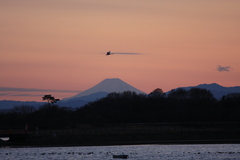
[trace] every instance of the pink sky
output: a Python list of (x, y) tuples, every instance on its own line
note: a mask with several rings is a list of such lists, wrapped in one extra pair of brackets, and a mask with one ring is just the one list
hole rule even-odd
[[(55, 91), (29, 92), (6, 91), (0, 90), (0, 100), (28, 100), (41, 101), (41, 95), (51, 94), (57, 98), (63, 98), (75, 95), (79, 91), (86, 90), (107, 78), (119, 78), (133, 86), (147, 93), (157, 88), (162, 88), (165, 92), (178, 87), (192, 86), (204, 83), (217, 83), (223, 86), (240, 86), (240, 0), (212, 0), (208, 1), (196, 0), (165, 0), (161, 1), (155, 0), (130, 0), (126, 1), (106, 0), (41, 0), (37, 1), (27, 0), (9, 0), (5, 1), (1, 0), (0, 6), (0, 87), (20, 88), (50, 90)], [(105, 56), (105, 52), (110, 51), (114, 52), (133, 53), (141, 53), (137, 55), (116, 54), (111, 56)], [(217, 71), (218, 66), (225, 67), (228, 71)], [(56, 92), (57, 90), (78, 91), (76, 92)]]

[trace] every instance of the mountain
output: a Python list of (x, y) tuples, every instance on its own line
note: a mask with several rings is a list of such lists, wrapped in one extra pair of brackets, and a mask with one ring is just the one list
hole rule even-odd
[(60, 106), (76, 107), (80, 107), (88, 103), (89, 102), (95, 101), (98, 99), (108, 96), (106, 95), (112, 92), (117, 92), (132, 91), (137, 93), (138, 94), (142, 93), (143, 94), (147, 94), (137, 89), (118, 78), (114, 78), (112, 79), (106, 79), (89, 89), (86, 90), (72, 97), (62, 99), (58, 104)]
[(209, 90), (213, 94), (215, 98), (220, 99), (225, 95), (229, 94), (230, 93), (240, 93), (240, 86), (230, 87), (224, 87), (216, 83), (211, 83), (213, 84), (201, 84), (196, 86), (182, 87), (178, 87), (186, 90), (190, 90), (192, 88), (198, 88), (205, 89)]
[[(115, 79), (106, 79), (91, 88), (84, 91), (72, 97), (67, 98), (60, 100), (62, 101), (57, 102), (57, 105), (65, 107), (80, 107), (88, 103), (107, 96), (107, 94), (113, 92), (117, 92), (132, 91), (137, 93), (138, 94), (146, 94), (123, 81), (117, 78), (113, 78)], [(210, 90), (214, 97), (218, 99), (218, 100), (222, 98), (223, 95), (226, 95), (230, 93), (240, 93), (240, 86), (232, 87), (224, 87), (215, 83), (211, 83), (213, 84), (202, 84), (195, 86), (183, 87), (178, 87), (186, 90), (190, 90), (192, 88), (200, 88)], [(4, 101), (0, 101), (0, 110), (3, 109), (10, 109), (14, 107), (15, 106), (24, 106), (22, 105), (34, 106), (38, 107), (44, 104), (46, 104), (46, 102), (30, 102), (14, 101), (10, 101), (2, 100)]]
[[(117, 92), (132, 91), (137, 93), (138, 94), (142, 93), (143, 94), (147, 94), (139, 90), (128, 84), (120, 79), (116, 78), (112, 78), (114, 79), (106, 79), (89, 89), (82, 92), (72, 97), (66, 98), (61, 100), (64, 101), (79, 98), (85, 96), (86, 96), (97, 93), (102, 92), (102, 93), (104, 92), (106, 93)], [(99, 98), (97, 95), (96, 98)]]
[(75, 107), (80, 107), (88, 103), (89, 102), (96, 101), (94, 100), (100, 99), (107, 96), (108, 93), (106, 92), (99, 92), (95, 93), (85, 96), (74, 98), (66, 100), (64, 100), (64, 99), (58, 102), (57, 105), (61, 106), (70, 107), (77, 108)]
[[(113, 78), (115, 79), (106, 79), (91, 88), (84, 91), (72, 97), (62, 99), (62, 100), (55, 104), (60, 106), (67, 107), (80, 107), (88, 103), (107, 96), (107, 94), (111, 93), (112, 92), (117, 92), (132, 91), (138, 93), (147, 94), (137, 89), (123, 81), (117, 78)], [(11, 101), (0, 101), (0, 109), (10, 109), (14, 107), (15, 106), (29, 105), (34, 106), (40, 106), (47, 103), (39, 102), (34, 102), (36, 103), (31, 102)]]

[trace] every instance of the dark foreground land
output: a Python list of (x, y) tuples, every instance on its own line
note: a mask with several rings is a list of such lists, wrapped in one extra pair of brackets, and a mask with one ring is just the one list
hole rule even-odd
[(207, 144), (230, 143), (240, 143), (240, 123), (159, 123), (157, 124), (111, 124), (105, 125), (81, 125), (74, 129), (56, 130), (46, 130), (30, 131), (24, 136), (19, 136), (13, 137), (7, 142), (2, 142), (1, 145), (20, 146), (79, 146), (102, 145), (121, 145), (144, 144)]
[[(240, 93), (234, 93), (224, 96), (218, 100), (214, 98), (210, 91), (203, 89), (193, 88), (187, 91), (182, 89), (173, 90), (166, 95), (161, 89), (156, 89), (148, 95), (143, 95), (128, 91), (121, 93), (109, 93), (106, 97), (87, 104), (79, 108), (63, 107), (48, 103), (36, 109), (30, 106), (17, 106), (10, 110), (0, 112), (0, 137), (6, 137), (10, 136), (9, 142), (0, 142), (0, 145), (37, 146), (42, 146), (103, 145), (132, 144), (167, 144), (206, 143), (240, 143)], [(26, 132), (21, 132), (13, 131), (17, 128), (20, 130), (27, 126)], [(11, 133), (3, 133), (7, 130)]]

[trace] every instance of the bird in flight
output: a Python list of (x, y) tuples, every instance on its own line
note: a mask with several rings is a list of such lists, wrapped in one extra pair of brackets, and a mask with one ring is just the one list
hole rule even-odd
[(111, 55), (115, 53), (111, 53), (111, 51), (109, 51), (105, 54), (107, 55)]

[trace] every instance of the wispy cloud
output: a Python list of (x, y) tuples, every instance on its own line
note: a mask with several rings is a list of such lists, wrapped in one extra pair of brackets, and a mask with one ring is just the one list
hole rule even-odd
[(226, 67), (219, 65), (218, 64), (217, 70), (220, 72), (226, 72), (224, 71), (229, 72), (232, 68), (229, 66), (224, 66)]
[(10, 91), (15, 92), (65, 92), (78, 93), (82, 91), (70, 90), (60, 90), (44, 89), (40, 89), (24, 88), (18, 88), (4, 87), (0, 87), (0, 91), (5, 92), (12, 92)]
[(10, 96), (16, 96), (27, 97), (31, 96), (32, 97), (42, 97), (44, 95), (40, 94), (42, 95), (38, 94), (40, 95), (32, 94), (13, 94)]
[(0, 93), (0, 97), (1, 96), (11, 95), (9, 93)]

